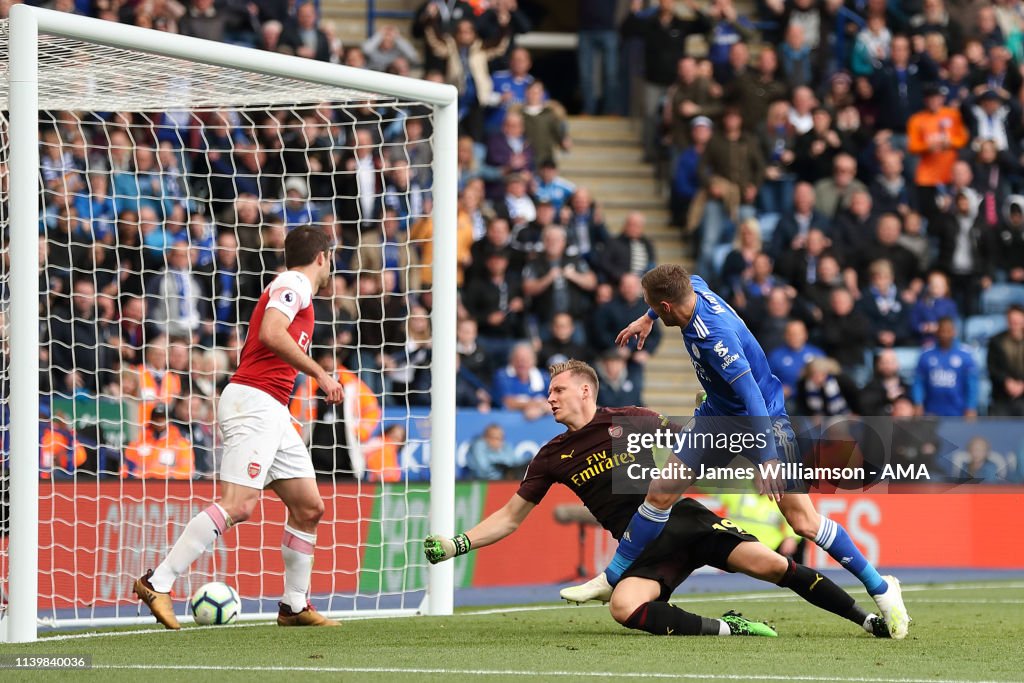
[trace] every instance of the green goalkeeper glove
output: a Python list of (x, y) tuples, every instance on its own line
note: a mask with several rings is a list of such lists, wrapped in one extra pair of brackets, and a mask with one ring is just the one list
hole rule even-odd
[(424, 551), (426, 558), (432, 565), (469, 552), (471, 544), (467, 534), (461, 533), (451, 539), (433, 535), (426, 538), (424, 542)]

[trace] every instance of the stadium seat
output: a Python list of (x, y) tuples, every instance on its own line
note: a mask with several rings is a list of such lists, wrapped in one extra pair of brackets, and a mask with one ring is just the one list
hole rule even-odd
[(968, 344), (979, 346), (984, 346), (991, 337), (1006, 330), (1006, 318), (1004, 314), (974, 315), (968, 317), (964, 324), (963, 341)]
[(996, 283), (982, 293), (981, 300), (982, 314), (994, 314), (1005, 313), (1009, 306), (1013, 304), (1024, 305), (1024, 285), (1000, 283)]
[(765, 244), (770, 244), (774, 233), (780, 219), (781, 215), (777, 213), (766, 213), (758, 216), (759, 223), (761, 231), (762, 241)]
[(900, 376), (909, 384), (913, 383), (918, 360), (923, 350), (916, 347), (895, 347), (893, 349), (898, 359), (900, 371)]

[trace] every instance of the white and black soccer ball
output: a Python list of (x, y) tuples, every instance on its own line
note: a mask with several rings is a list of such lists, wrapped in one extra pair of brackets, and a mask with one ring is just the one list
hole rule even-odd
[(206, 625), (218, 625), (232, 623), (241, 612), (241, 602), (236, 590), (227, 584), (220, 582), (211, 582), (200, 587), (191, 598), (189, 604), (192, 613), (197, 624)]

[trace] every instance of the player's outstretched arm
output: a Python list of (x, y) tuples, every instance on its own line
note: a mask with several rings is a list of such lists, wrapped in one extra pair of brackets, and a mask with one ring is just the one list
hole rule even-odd
[(275, 308), (267, 307), (258, 332), (258, 339), (277, 356), (299, 371), (315, 378), (326, 396), (329, 403), (339, 403), (342, 399), (342, 386), (304, 351), (288, 332), (291, 321), (286, 314)]
[(514, 532), (535, 506), (515, 493), (506, 505), (490, 515), (468, 531), (449, 539), (439, 536), (428, 536), (424, 543), (424, 552), (428, 561), (435, 564), (466, 553), (473, 549), (477, 549), (496, 543)]

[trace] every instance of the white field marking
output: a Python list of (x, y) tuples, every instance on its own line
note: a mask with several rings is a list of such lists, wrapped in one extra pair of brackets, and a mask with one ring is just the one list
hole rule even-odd
[(794, 675), (693, 674), (683, 673), (633, 672), (536, 671), (469, 669), (465, 670), (434, 668), (367, 667), (328, 667), (248, 666), (238, 667), (214, 665), (169, 665), (128, 664), (124, 665), (93, 665), (93, 669), (179, 671), (218, 671), (332, 673), (375, 673), (421, 675), (431, 674), (444, 675), (547, 677), (630, 678), (650, 678), (676, 680), (796, 681), (819, 681), (837, 683), (1015, 683), (1012, 681), (967, 681), (963, 679), (847, 677)]
[[(723, 596), (700, 597), (699, 595), (687, 595), (674, 598), (672, 602), (677, 603), (688, 602), (718, 602), (748, 600), (797, 600), (799, 596), (780, 591), (752, 593), (740, 593)], [(38, 640), (47, 642), (132, 635), (170, 633), (167, 629), (148, 628), (143, 629), (50, 635), (43, 636)], [(970, 584), (902, 585), (903, 592), (939, 590), (966, 590), (1004, 588), (1024, 588), (1024, 582), (1014, 583), (1000, 583), (996, 585), (980, 583)], [(497, 608), (459, 612), (454, 616), (481, 616), (497, 614), (529, 612), (564, 609), (568, 606), (563, 603)], [(240, 628), (265, 626), (274, 622), (243, 622), (235, 624), (208, 626), (192, 626), (182, 630), (185, 632), (210, 629)], [(346, 620), (384, 618), (371, 615), (361, 615), (357, 617), (347, 617)], [(598, 604), (577, 605), (577, 609), (587, 608), (606, 607)], [(994, 600), (990, 602), (1016, 604), (1006, 600)], [(983, 602), (976, 600), (964, 600), (964, 604)]]

